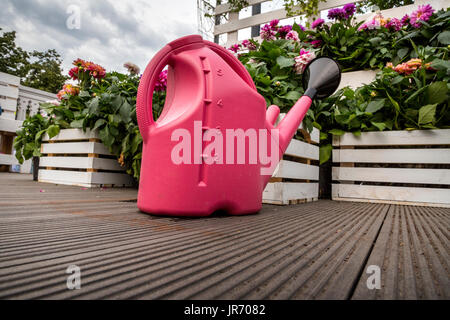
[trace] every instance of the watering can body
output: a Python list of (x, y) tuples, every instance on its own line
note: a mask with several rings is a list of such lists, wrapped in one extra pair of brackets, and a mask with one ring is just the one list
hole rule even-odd
[[(258, 93), (250, 76), (243, 65), (227, 50), (198, 36), (194, 35), (181, 38), (170, 43), (157, 53), (147, 67), (139, 85), (137, 101), (137, 114), (139, 127), (143, 140), (143, 149), (137, 207), (144, 212), (160, 215), (189, 216), (206, 216), (218, 210), (223, 210), (230, 214), (239, 215), (258, 212), (262, 206), (262, 194), (271, 174), (261, 175), (261, 168), (268, 165), (261, 163), (260, 159), (250, 161), (252, 142), (245, 140), (245, 162), (239, 162), (238, 138), (232, 139), (233, 143), (229, 145), (228, 132), (248, 133), (249, 129), (257, 134), (267, 132), (265, 136), (268, 153), (276, 150), (278, 162), (312, 101), (309, 97), (305, 97), (297, 103), (297, 117), (285, 118), (284, 130), (280, 130), (278, 142), (269, 133), (274, 129), (274, 123), (279, 113), (278, 107), (272, 106), (266, 111), (266, 100)], [(152, 95), (159, 73), (168, 65), (168, 80), (165, 106), (158, 120), (154, 121), (152, 114)], [(205, 152), (209, 145), (220, 139), (224, 150)]]

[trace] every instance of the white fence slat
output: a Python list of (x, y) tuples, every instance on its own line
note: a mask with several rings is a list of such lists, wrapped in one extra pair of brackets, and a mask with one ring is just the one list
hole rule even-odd
[(332, 186), (333, 200), (352, 199), (355, 201), (362, 200), (380, 200), (391, 201), (414, 202), (433, 204), (441, 204), (450, 205), (450, 188), (446, 189), (434, 188), (420, 188), (384, 186), (363, 185), (345, 184), (333, 184)]
[(450, 129), (437, 129), (435, 130), (423, 130), (401, 131), (370, 132), (364, 132), (358, 137), (351, 133), (347, 133), (341, 136), (333, 136), (333, 146), (381, 146), (386, 145), (390, 146), (401, 145), (443, 145), (450, 144)]
[(319, 167), (291, 161), (285, 160), (281, 160), (276, 169), (272, 177), (283, 178), (296, 179), (315, 180), (319, 180)]
[(434, 169), (412, 168), (414, 169), (406, 168), (377, 168), (355, 167), (332, 167), (332, 179), (342, 181), (367, 181), (376, 182), (399, 183), (439, 184), (450, 184), (450, 169)]
[(450, 163), (450, 149), (445, 149), (432, 148), (428, 149), (333, 149), (333, 162), (370, 163), (407, 163), (430, 164), (446, 164)]
[(11, 119), (4, 119), (0, 118), (0, 131), (9, 132), (13, 132), (15, 133), (22, 125), (23, 121)]
[(305, 199), (318, 198), (319, 187), (318, 183), (311, 183), (289, 182), (274, 182), (267, 185), (263, 193), (263, 198), (265, 202), (271, 202), (283, 204), (288, 204), (290, 200)]
[(41, 153), (46, 154), (83, 154), (92, 153), (106, 155), (110, 155), (108, 148), (101, 143), (95, 142), (70, 142), (66, 143), (45, 143), (41, 145)]
[(117, 171), (123, 171), (123, 169), (120, 165), (116, 159), (99, 158), (91, 157), (56, 157), (41, 157), (39, 163), (40, 167), (70, 168), (90, 169), (112, 170)]
[(85, 133), (82, 129), (62, 129), (57, 135), (50, 139), (49, 138), (48, 134), (45, 134), (42, 139), (42, 141), (60, 141), (81, 140), (93, 138), (99, 139), (98, 132), (96, 131), (92, 131), (88, 128)]
[(319, 160), (319, 147), (299, 140), (293, 139), (292, 139), (287, 148), (285, 154), (287, 155), (305, 158), (315, 160)]

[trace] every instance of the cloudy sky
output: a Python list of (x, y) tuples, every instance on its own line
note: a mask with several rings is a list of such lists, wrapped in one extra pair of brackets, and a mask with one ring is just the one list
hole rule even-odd
[[(153, 55), (168, 42), (185, 35), (197, 33), (196, 0), (68, 0), (1, 0), (0, 27), (5, 31), (17, 30), (17, 44), (27, 50), (38, 50), (55, 49), (62, 55), (65, 72), (69, 69), (72, 61), (77, 58), (88, 59), (103, 66), (108, 70), (114, 70), (124, 72), (123, 63), (130, 61), (136, 64), (143, 70)], [(73, 15), (79, 9), (80, 15), (80, 29), (76, 28), (77, 18)], [(70, 27), (76, 27), (72, 29), (67, 27), (68, 19)]]

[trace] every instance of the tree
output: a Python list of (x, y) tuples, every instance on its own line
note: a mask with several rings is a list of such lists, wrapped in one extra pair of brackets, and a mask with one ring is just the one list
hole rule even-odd
[(50, 92), (57, 93), (69, 77), (63, 75), (61, 65), (61, 56), (56, 50), (52, 49), (43, 52), (37, 51), (28, 52), (15, 44), (16, 32), (5, 32), (0, 35), (0, 71), (20, 77), (23, 85)]
[(26, 75), (22, 82), (25, 86), (29, 86), (38, 89), (51, 92), (56, 93), (61, 89), (64, 83), (69, 77), (62, 75), (61, 60), (60, 55), (53, 48), (44, 52), (34, 51), (30, 54), (34, 62), (29, 63), (26, 69)]
[[(16, 45), (15, 41), (16, 35), (15, 30), (10, 32), (4, 32), (0, 37), (0, 72), (3, 72), (21, 77), (21, 78), (25, 76), (26, 72), (26, 68), (28, 64), (29, 54), (24, 50)], [(2, 29), (0, 27), (0, 32)]]

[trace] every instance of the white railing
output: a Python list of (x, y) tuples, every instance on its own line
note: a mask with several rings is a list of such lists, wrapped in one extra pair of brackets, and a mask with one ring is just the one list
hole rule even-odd
[[(238, 32), (240, 30), (254, 26), (258, 26), (269, 22), (274, 19), (284, 19), (288, 18), (284, 8), (272, 10), (273, 11), (258, 14), (245, 18), (239, 19), (239, 12), (230, 12), (230, 7), (228, 3), (218, 5), (215, 10), (215, 15), (228, 14), (228, 18), (226, 22), (215, 26), (214, 31), (214, 36), (227, 35), (226, 46), (228, 47), (238, 42)], [(414, 4), (380, 11), (384, 17), (389, 18), (395, 17), (400, 18), (405, 14), (408, 14), (417, 9), (418, 5), (431, 4), (435, 10), (437, 10), (450, 7), (450, 0), (415, 0)], [(362, 1), (358, 0), (353, 1), (349, 0), (329, 0), (325, 2), (320, 2), (318, 8), (319, 12), (318, 16), (320, 17), (322, 12), (332, 8), (339, 7), (352, 2), (354, 3)], [(356, 15), (355, 19), (357, 22), (365, 20), (372, 16), (375, 13), (367, 13), (360, 15)], [(248, 0), (250, 6), (270, 1), (268, 0)], [(311, 21), (315, 18), (311, 18), (309, 20)]]

